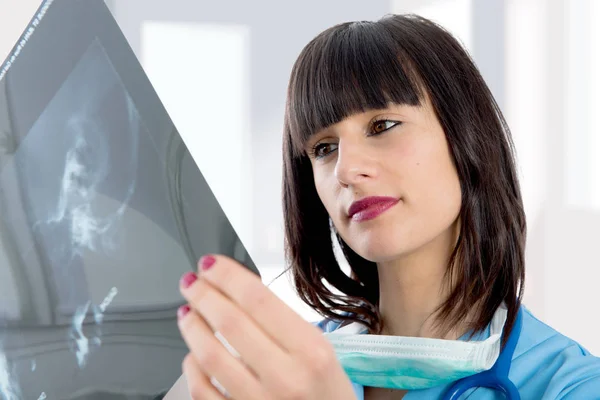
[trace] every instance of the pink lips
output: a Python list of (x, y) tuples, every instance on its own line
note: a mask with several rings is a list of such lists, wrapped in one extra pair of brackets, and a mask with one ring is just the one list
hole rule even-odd
[(348, 214), (351, 219), (358, 222), (370, 220), (375, 218), (398, 203), (399, 199), (391, 197), (375, 196), (367, 197), (353, 203), (348, 210)]

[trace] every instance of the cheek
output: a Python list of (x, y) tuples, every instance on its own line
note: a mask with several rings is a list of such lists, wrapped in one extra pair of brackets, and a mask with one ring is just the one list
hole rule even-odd
[(454, 219), (460, 210), (461, 200), (461, 190), (458, 175), (451, 157), (448, 151), (439, 151), (434, 155), (436, 156), (416, 167), (422, 169), (421, 178), (423, 193), (425, 197), (424, 202), (428, 207), (431, 214), (446, 221)]
[(445, 140), (432, 140), (425, 146), (419, 146), (418, 150), (413, 150), (406, 160), (405, 168), (412, 172), (405, 177), (411, 181), (406, 189), (414, 204), (422, 211), (437, 218), (441, 217), (445, 220), (452, 217), (460, 210), (461, 194), (459, 179), (452, 158), (449, 148)]
[(334, 191), (335, 185), (331, 181), (326, 173), (319, 169), (314, 172), (314, 182), (317, 193), (320, 199), (323, 204), (329, 215), (332, 215), (332, 210), (335, 200), (335, 195)]

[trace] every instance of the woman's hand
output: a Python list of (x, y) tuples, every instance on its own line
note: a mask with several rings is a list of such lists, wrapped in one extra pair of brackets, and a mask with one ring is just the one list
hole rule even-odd
[[(179, 309), (179, 328), (190, 351), (183, 363), (183, 368), (193, 400), (228, 398), (212, 384), (214, 378), (227, 393), (229, 398), (240, 400), (310, 399), (345, 400), (356, 398), (350, 381), (335, 356), (334, 350), (318, 328), (305, 321), (262, 284), (260, 278), (233, 259), (222, 256), (206, 256), (199, 263), (199, 276), (190, 273), (183, 276), (181, 282), (181, 292), (189, 304)], [(216, 331), (235, 351), (226, 347), (215, 334)]]

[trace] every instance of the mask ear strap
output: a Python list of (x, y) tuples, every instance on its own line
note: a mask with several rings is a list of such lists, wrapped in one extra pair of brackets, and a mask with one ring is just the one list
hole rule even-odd
[[(332, 243), (334, 249), (334, 253), (339, 265), (340, 261), (346, 263), (347, 261), (343, 253), (342, 243), (344, 243), (335, 226), (331, 217), (328, 218), (331, 235)], [(356, 278), (351, 268), (350, 267), (351, 278), (355, 279)], [(339, 257), (343, 258), (340, 260)]]
[(501, 335), (503, 331), (507, 318), (507, 311), (506, 307), (504, 303), (502, 303), (497, 310), (492, 318), (490, 326), (490, 335)]

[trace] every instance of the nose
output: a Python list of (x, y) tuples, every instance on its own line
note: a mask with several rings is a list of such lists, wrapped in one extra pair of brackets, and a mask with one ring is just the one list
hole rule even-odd
[(376, 176), (376, 164), (373, 156), (369, 154), (368, 150), (363, 146), (358, 143), (347, 142), (342, 141), (338, 144), (337, 157), (335, 168), (335, 175), (340, 184), (345, 187), (355, 185), (372, 178)]

